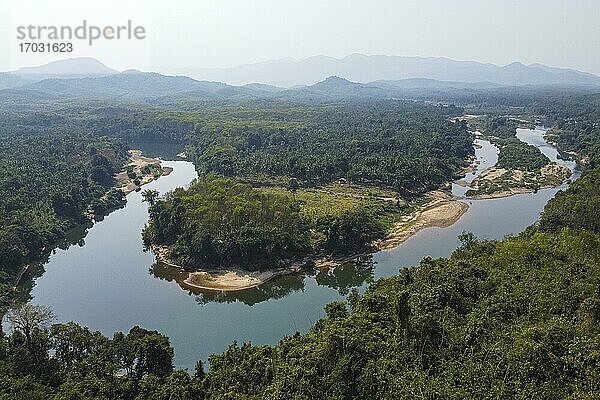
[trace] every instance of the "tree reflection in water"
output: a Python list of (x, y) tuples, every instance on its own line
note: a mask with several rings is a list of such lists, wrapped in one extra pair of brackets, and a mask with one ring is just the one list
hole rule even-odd
[(231, 292), (191, 289), (182, 282), (189, 276), (187, 271), (160, 263), (155, 263), (149, 270), (150, 274), (157, 278), (171, 282), (176, 281), (180, 287), (191, 295), (196, 296), (197, 303), (203, 305), (211, 302), (226, 303), (241, 302), (249, 306), (273, 299), (279, 299), (285, 297), (290, 293), (305, 290), (305, 279), (314, 278), (318, 285), (327, 287), (337, 290), (342, 296), (346, 296), (352, 288), (357, 288), (374, 281), (374, 264), (372, 258), (369, 254), (335, 268), (329, 269), (318, 269), (313, 271), (279, 277), (256, 288)]
[(315, 277), (316, 281), (319, 285), (329, 287), (338, 291), (342, 296), (346, 296), (352, 288), (357, 288), (364, 285), (365, 283), (369, 284), (373, 282), (374, 278), (374, 263), (371, 255), (366, 255), (356, 258), (351, 262), (343, 264), (338, 267), (330, 269), (323, 269), (319, 270)]

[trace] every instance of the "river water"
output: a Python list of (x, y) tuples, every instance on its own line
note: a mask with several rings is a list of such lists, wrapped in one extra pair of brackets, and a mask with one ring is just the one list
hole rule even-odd
[[(305, 331), (324, 315), (323, 307), (329, 302), (343, 299), (354, 286), (362, 290), (376, 279), (397, 274), (400, 268), (417, 264), (423, 256), (446, 257), (458, 246), (457, 235), (468, 230), (483, 239), (501, 239), (506, 235), (519, 233), (537, 220), (545, 204), (563, 186), (500, 199), (464, 201), (470, 205), (469, 211), (451, 227), (424, 229), (395, 249), (378, 252), (371, 257), (335, 270), (323, 271), (311, 276), (287, 276), (250, 291), (233, 294), (192, 293), (181, 288), (174, 278), (176, 274), (172, 269), (154, 265), (154, 256), (142, 249), (141, 230), (147, 220), (147, 204), (142, 202), (140, 192), (130, 194), (125, 208), (116, 211), (94, 225), (80, 245), (56, 251), (44, 266), (45, 272), (35, 281), (31, 303), (52, 307), (59, 322), (74, 321), (111, 337), (115, 331), (127, 331), (134, 325), (157, 330), (170, 337), (175, 350), (175, 365), (192, 370), (197, 359), (207, 360), (209, 354), (223, 352), (232, 341), (274, 345), (282, 336)], [(193, 164), (183, 161), (165, 161), (162, 165), (174, 167), (173, 173), (143, 187), (164, 193), (176, 187), (187, 185), (196, 175)], [(477, 139), (476, 145), (477, 169), (464, 179), (469, 183), (485, 169), (497, 162), (497, 149), (489, 142)], [(544, 130), (519, 130), (516, 135), (522, 140), (537, 146), (553, 161), (561, 162), (574, 170), (576, 164), (559, 159), (556, 149), (543, 141)], [(453, 193), (460, 198), (467, 189), (453, 184)]]

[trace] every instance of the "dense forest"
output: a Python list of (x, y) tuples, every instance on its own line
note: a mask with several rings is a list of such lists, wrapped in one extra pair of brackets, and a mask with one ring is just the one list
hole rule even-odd
[(284, 338), (277, 347), (231, 346), (224, 354), (213, 356), (206, 384), (210, 390), (210, 398), (250, 398), (257, 395), (267, 398), (474, 398), (584, 398), (598, 393), (600, 383), (596, 372), (600, 366), (595, 355), (598, 350), (597, 278), (600, 265), (600, 241), (597, 235), (588, 233), (574, 234), (565, 232), (556, 235), (537, 233), (501, 242), (467, 243), (449, 259), (423, 260), (418, 267), (401, 271), (399, 276), (379, 281), (363, 296), (351, 296), (348, 304), (336, 303), (326, 306), (327, 318), (318, 322), (307, 335)]
[(154, 195), (148, 191), (144, 193), (151, 205), (150, 210), (150, 220), (143, 233), (144, 242), (148, 245), (171, 245), (170, 258), (179, 265), (190, 268), (201, 266), (243, 265), (254, 268), (262, 266), (257, 261), (267, 262), (285, 258), (296, 257), (305, 253), (310, 245), (308, 228), (300, 217), (298, 208), (288, 196), (263, 193), (246, 184), (238, 183), (230, 179), (210, 176), (199, 179), (186, 190), (180, 188), (169, 194), (165, 200), (150, 198)]
[(373, 184), (391, 187), (401, 192), (423, 192), (440, 186), (455, 177), (464, 159), (472, 153), (472, 138), (463, 123), (450, 123), (447, 118), (461, 112), (458, 108), (426, 105), (416, 102), (384, 102), (349, 104), (329, 107), (327, 111), (321, 110), (300, 123), (277, 127), (236, 126), (231, 128), (217, 127), (204, 129), (192, 139), (189, 153), (201, 172), (207, 173), (214, 172), (229, 176), (241, 177), (259, 175), (292, 177), (310, 184), (326, 183), (340, 179), (345, 179), (351, 182)]
[[(274, 347), (233, 343), (224, 353), (211, 356), (209, 371), (200, 362), (194, 371), (174, 371), (173, 350), (167, 336), (137, 327), (109, 338), (73, 323), (55, 324), (50, 310), (30, 304), (12, 309), (5, 318), (12, 332), (0, 335), (0, 399), (263, 399), (542, 398), (594, 399), (600, 392), (600, 301), (597, 282), (600, 275), (600, 235), (597, 209), (599, 172), (597, 166), (599, 144), (597, 108), (589, 106), (589, 95), (559, 100), (553, 98), (527, 104), (532, 110), (545, 110), (555, 129), (552, 137), (564, 151), (576, 151), (585, 168), (582, 178), (547, 204), (540, 222), (519, 235), (500, 241), (480, 240), (467, 233), (460, 236), (462, 245), (450, 257), (436, 260), (426, 257), (417, 266), (400, 270), (397, 276), (376, 281), (363, 295), (351, 290), (346, 301), (326, 305), (326, 316), (306, 333), (285, 337)], [(86, 215), (82, 204), (93, 204), (110, 185), (108, 178), (124, 157), (122, 141), (136, 130), (101, 132), (100, 117), (88, 115), (82, 123), (91, 131), (56, 133), (6, 135), (12, 150), (1, 149), (2, 171), (12, 171), (1, 176), (2, 230), (10, 220), (57, 234)], [(242, 235), (225, 245), (226, 233), (292, 224), (295, 237), (287, 238), (283, 230), (270, 230), (265, 236), (273, 241), (258, 243), (268, 251), (276, 248), (287, 256), (312, 240), (303, 213), (298, 186), (320, 183), (324, 176), (321, 169), (304, 177), (277, 168), (275, 177), (285, 177), (289, 194), (252, 187), (231, 179), (207, 174), (187, 190), (179, 189), (162, 199), (149, 191), (145, 197), (151, 204), (151, 221), (145, 236), (169, 244), (176, 242), (211, 245), (216, 257), (223, 257), (224, 245), (251, 249)], [(207, 162), (211, 146), (228, 147), (234, 174), (255, 175), (255, 160), (266, 159), (277, 143), (267, 138), (275, 132), (262, 124), (274, 114), (265, 110), (269, 118), (261, 120), (260, 128), (246, 128), (236, 120), (227, 131), (197, 124), (196, 116), (180, 126), (182, 135), (201, 171), (228, 173)], [(466, 129), (455, 124), (456, 149), (443, 153), (445, 166), (417, 176), (423, 180), (401, 188), (418, 191), (445, 181), (460, 164)], [(393, 136), (401, 131), (382, 121), (380, 141), (390, 136), (389, 146), (401, 146), (402, 138)], [(345, 168), (330, 175), (334, 180), (344, 177), (372, 182), (370, 175), (353, 175)], [(89, 188), (72, 204), (69, 182), (80, 185), (85, 181)], [(7, 117), (1, 121), (13, 131), (32, 126)], [(267, 144), (248, 147), (247, 140), (254, 131)], [(303, 159), (298, 143), (279, 148)], [(380, 183), (394, 186), (401, 175), (392, 174)], [(329, 145), (306, 133), (315, 140), (312, 150), (327, 149)], [(349, 160), (368, 163), (369, 158), (352, 152)], [(282, 121), (293, 131), (306, 122)], [(442, 141), (441, 131), (434, 130), (429, 142)], [(417, 148), (404, 150), (414, 158), (421, 154)], [(221, 211), (233, 225), (218, 220)], [(32, 201), (20, 202), (20, 196), (31, 196)], [(182, 116), (164, 115), (169, 122)], [(148, 136), (157, 135), (153, 128), (147, 128)], [(32, 164), (32, 175), (22, 166)], [(436, 156), (426, 150), (423, 159)], [(49, 241), (53, 236), (35, 235)], [(322, 116), (321, 110), (306, 113)], [(206, 135), (190, 139), (200, 131)], [(62, 201), (52, 202), (55, 193)], [(190, 229), (179, 231), (187, 222)]]
[(0, 206), (0, 274), (5, 285), (12, 285), (19, 275), (20, 267), (24, 264), (38, 259), (43, 251), (49, 251), (74, 227), (90, 220), (94, 214), (98, 217), (123, 204), (124, 194), (111, 189), (113, 185), (113, 176), (121, 167), (127, 156), (125, 149), (118, 141), (80, 131), (76, 125), (70, 125), (60, 118), (53, 120), (45, 116), (19, 117), (12, 114), (2, 116), (0, 128)]
[(540, 227), (547, 231), (555, 231), (565, 227), (575, 230), (587, 230), (600, 233), (600, 166), (599, 162), (600, 140), (600, 112), (598, 107), (600, 103), (600, 96), (584, 96), (577, 99), (569, 98), (560, 102), (556, 101), (552, 102), (550, 106), (556, 122), (556, 128), (550, 131), (552, 140), (556, 141), (564, 152), (574, 152), (586, 168), (581, 178), (573, 183), (566, 191), (558, 193), (555, 197), (548, 202), (540, 221)]
[(536, 104), (535, 111), (547, 110), (548, 120), (553, 128), (551, 138), (566, 152), (574, 152), (585, 157), (584, 164), (594, 167), (599, 165), (600, 159), (600, 95), (596, 94), (574, 96), (563, 96), (547, 99)]
[[(400, 211), (400, 207), (384, 211), (365, 202), (359, 207), (344, 210), (341, 214), (335, 214), (335, 209), (314, 219), (304, 218), (302, 201), (295, 201), (295, 192), (301, 187), (318, 187), (335, 182), (353, 183), (381, 188), (391, 188), (403, 195), (419, 195), (428, 190), (441, 188), (457, 176), (467, 157), (473, 152), (472, 137), (463, 122), (451, 123), (448, 118), (459, 112), (458, 108), (392, 101), (334, 105), (304, 111), (282, 109), (276, 112), (289, 118), (263, 126), (239, 125), (235, 120), (227, 125), (199, 123), (186, 151), (202, 175), (215, 174), (243, 179), (259, 185), (272, 184), (287, 186), (292, 183), (289, 193), (265, 193), (231, 181), (205, 178), (186, 191), (175, 191), (165, 201), (159, 200), (152, 205), (150, 222), (144, 233), (146, 244), (169, 246), (171, 259), (177, 264), (189, 268), (241, 265), (253, 269), (276, 265), (277, 261), (324, 253), (347, 253), (365, 248), (375, 239), (381, 239), (387, 230), (383, 218)], [(273, 110), (266, 110), (269, 119), (273, 118)]]

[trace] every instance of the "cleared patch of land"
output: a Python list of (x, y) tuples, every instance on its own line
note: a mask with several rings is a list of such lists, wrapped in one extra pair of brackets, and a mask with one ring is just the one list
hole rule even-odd
[(393, 190), (367, 186), (353, 185), (342, 183), (337, 183), (315, 188), (302, 188), (292, 193), (287, 188), (276, 186), (260, 187), (256, 189), (269, 193), (292, 195), (299, 205), (301, 215), (312, 221), (328, 216), (338, 216), (350, 210), (361, 208), (374, 209), (379, 218), (387, 227), (391, 227), (399, 218), (412, 212), (423, 203), (422, 199), (408, 201), (402, 198)]

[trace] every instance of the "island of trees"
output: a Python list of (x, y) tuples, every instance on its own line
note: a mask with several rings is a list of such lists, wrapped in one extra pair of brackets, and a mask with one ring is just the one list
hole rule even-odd
[[(186, 190), (177, 188), (164, 199), (151, 200), (150, 220), (142, 234), (147, 246), (168, 246), (169, 259), (176, 264), (189, 269), (240, 266), (250, 270), (276, 267), (279, 261), (299, 259), (324, 252), (337, 253), (361, 249), (373, 240), (383, 237), (386, 228), (374, 208), (360, 207), (341, 211), (338, 215), (326, 214), (311, 221), (301, 211), (302, 205), (290, 195), (261, 191), (228, 178), (220, 178), (211, 175), (199, 179)], [(146, 197), (152, 197), (152, 193), (146, 193)]]

